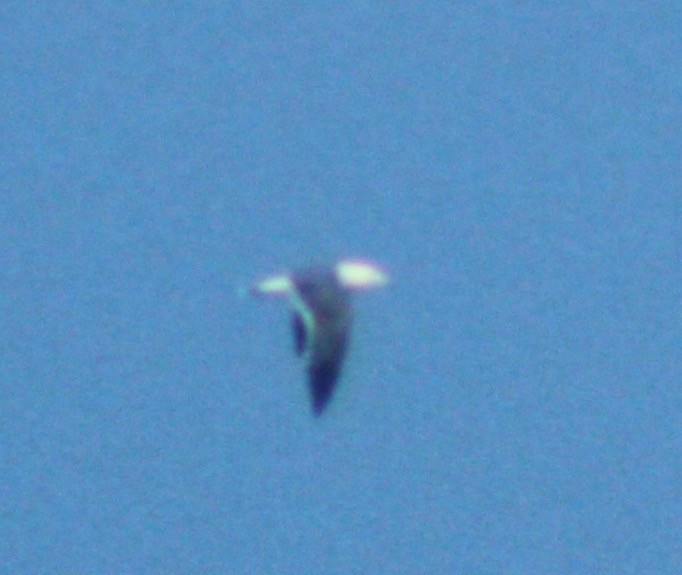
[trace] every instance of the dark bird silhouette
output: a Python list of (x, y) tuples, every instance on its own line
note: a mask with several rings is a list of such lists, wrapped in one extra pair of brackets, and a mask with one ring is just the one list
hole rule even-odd
[(346, 354), (352, 322), (352, 311), (350, 303), (350, 292), (385, 285), (388, 280), (387, 275), (374, 264), (359, 260), (343, 260), (331, 268), (310, 268), (287, 274), (272, 276), (258, 283), (252, 290), (255, 295), (288, 297), (293, 311), (292, 323), (294, 336), (294, 345), (297, 355), (308, 354), (308, 377), (314, 415), (321, 415), (333, 395)]

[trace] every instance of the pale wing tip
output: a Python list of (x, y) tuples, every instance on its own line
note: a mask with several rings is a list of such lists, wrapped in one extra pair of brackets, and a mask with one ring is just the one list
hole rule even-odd
[(256, 284), (250, 289), (250, 294), (258, 296), (278, 296), (289, 295), (294, 288), (293, 283), (290, 277), (286, 275), (277, 275), (268, 277)]
[(386, 286), (389, 282), (389, 274), (380, 266), (367, 260), (359, 259), (347, 259), (339, 262), (336, 266), (336, 273), (340, 283), (345, 287), (351, 289), (366, 289)]

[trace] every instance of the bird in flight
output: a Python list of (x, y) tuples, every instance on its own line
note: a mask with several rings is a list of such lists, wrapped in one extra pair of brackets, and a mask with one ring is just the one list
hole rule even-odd
[(313, 267), (286, 274), (270, 276), (256, 284), (251, 290), (252, 294), (260, 296), (278, 296), (287, 297), (293, 311), (292, 322), (295, 351), (300, 356), (306, 353), (308, 364), (307, 370), (313, 413), (320, 416), (333, 395), (347, 350), (352, 321), (352, 311), (350, 303), (350, 292), (385, 286), (388, 282), (388, 276), (380, 267), (368, 261), (352, 259), (341, 261), (331, 267)]

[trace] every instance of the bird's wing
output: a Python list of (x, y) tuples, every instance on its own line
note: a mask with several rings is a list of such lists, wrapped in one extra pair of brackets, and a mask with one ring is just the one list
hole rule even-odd
[(295, 351), (298, 356), (302, 355), (305, 350), (307, 342), (307, 337), (306, 330), (303, 319), (298, 312), (294, 311), (292, 317), (292, 326), (293, 330)]

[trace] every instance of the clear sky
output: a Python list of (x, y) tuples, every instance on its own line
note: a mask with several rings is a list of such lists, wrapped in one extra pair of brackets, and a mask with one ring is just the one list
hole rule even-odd
[[(678, 3), (538, 2), (469, 3), (445, 2), (7, 2), (0, 7), (0, 107), (0, 574), (232, 573), (327, 574), (406, 573), (679, 575), (682, 571), (682, 239), (682, 10)], [(381, 262), (393, 275), (389, 289), (357, 297), (352, 347), (337, 394), (323, 418), (312, 417), (302, 363), (294, 357), (287, 307), (246, 297), (245, 289), (261, 275), (346, 256), (364, 256)]]

